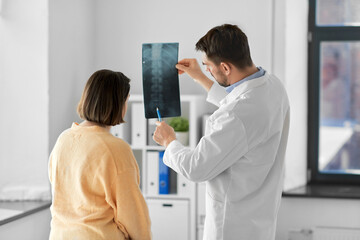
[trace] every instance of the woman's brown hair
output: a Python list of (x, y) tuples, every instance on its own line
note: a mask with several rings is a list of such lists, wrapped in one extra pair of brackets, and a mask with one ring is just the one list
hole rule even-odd
[(92, 74), (86, 84), (77, 108), (77, 111), (81, 119), (97, 123), (103, 125), (113, 126), (124, 122), (123, 117), (123, 108), (125, 107), (125, 103), (129, 94), (130, 88), (130, 79), (122, 73), (104, 69), (105, 70), (99, 70)]

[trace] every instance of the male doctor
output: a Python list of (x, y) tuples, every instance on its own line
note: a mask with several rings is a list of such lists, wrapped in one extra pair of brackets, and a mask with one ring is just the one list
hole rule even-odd
[(203, 52), (203, 63), (218, 83), (214, 83), (202, 72), (196, 59), (182, 59), (176, 66), (180, 74), (185, 72), (208, 91), (208, 101), (216, 104), (219, 108), (208, 118), (205, 135), (201, 139), (195, 149), (186, 148), (177, 140), (173, 129), (164, 122), (157, 122), (157, 127), (153, 137), (156, 142), (166, 147), (164, 158), (164, 163), (178, 173), (183, 175), (192, 181), (199, 182), (206, 181), (206, 215), (204, 233), (204, 240), (274, 240), (275, 236), (277, 215), (280, 204), (282, 188), (284, 165), (284, 159), (289, 128), (289, 101), (284, 87), (278, 78), (270, 74), (260, 67), (256, 67), (252, 61), (246, 35), (235, 25), (224, 24), (213, 28), (197, 42), (196, 49)]

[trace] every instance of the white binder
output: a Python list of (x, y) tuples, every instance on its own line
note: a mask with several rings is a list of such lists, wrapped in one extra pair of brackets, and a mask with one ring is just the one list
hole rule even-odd
[(146, 121), (144, 111), (143, 103), (132, 103), (131, 108), (131, 137), (132, 145), (135, 146), (145, 146), (146, 144)]
[(190, 181), (180, 174), (177, 174), (177, 192), (178, 196), (185, 197), (187, 197), (191, 195), (191, 185), (192, 183)]
[(157, 151), (147, 151), (147, 159), (146, 157), (147, 164), (146, 162), (147, 168), (147, 185), (148, 195), (150, 195), (155, 196), (159, 194), (159, 152)]
[(125, 136), (124, 126), (123, 122), (122, 124), (116, 125), (111, 127), (111, 131), (110, 131), (114, 136), (122, 139), (127, 140)]
[(147, 135), (147, 145), (150, 146), (158, 146), (158, 145), (153, 139), (153, 134), (156, 128), (156, 123), (157, 119), (148, 119), (147, 130), (148, 128)]

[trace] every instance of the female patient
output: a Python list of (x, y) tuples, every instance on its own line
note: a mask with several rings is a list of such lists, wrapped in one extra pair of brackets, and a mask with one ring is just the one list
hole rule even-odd
[(84, 121), (79, 124), (74, 122), (70, 129), (65, 130), (59, 137), (50, 156), (49, 165), (49, 176), (52, 188), (52, 202), (51, 211), (52, 217), (50, 239), (82, 239), (86, 240), (99, 239), (138, 239), (145, 240), (151, 238), (149, 212), (139, 187), (139, 169), (130, 146), (122, 140), (113, 136), (109, 133), (110, 127), (125, 121), (123, 119), (126, 113), (130, 87), (128, 78), (121, 73), (108, 70), (101, 70), (94, 73), (87, 82), (77, 109), (79, 115)]

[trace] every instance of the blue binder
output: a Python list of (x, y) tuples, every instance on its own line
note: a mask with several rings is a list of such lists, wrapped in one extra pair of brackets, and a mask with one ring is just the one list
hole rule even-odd
[(169, 194), (170, 187), (169, 183), (170, 177), (170, 169), (163, 163), (163, 159), (164, 151), (160, 151), (162, 152), (159, 152), (159, 194)]

